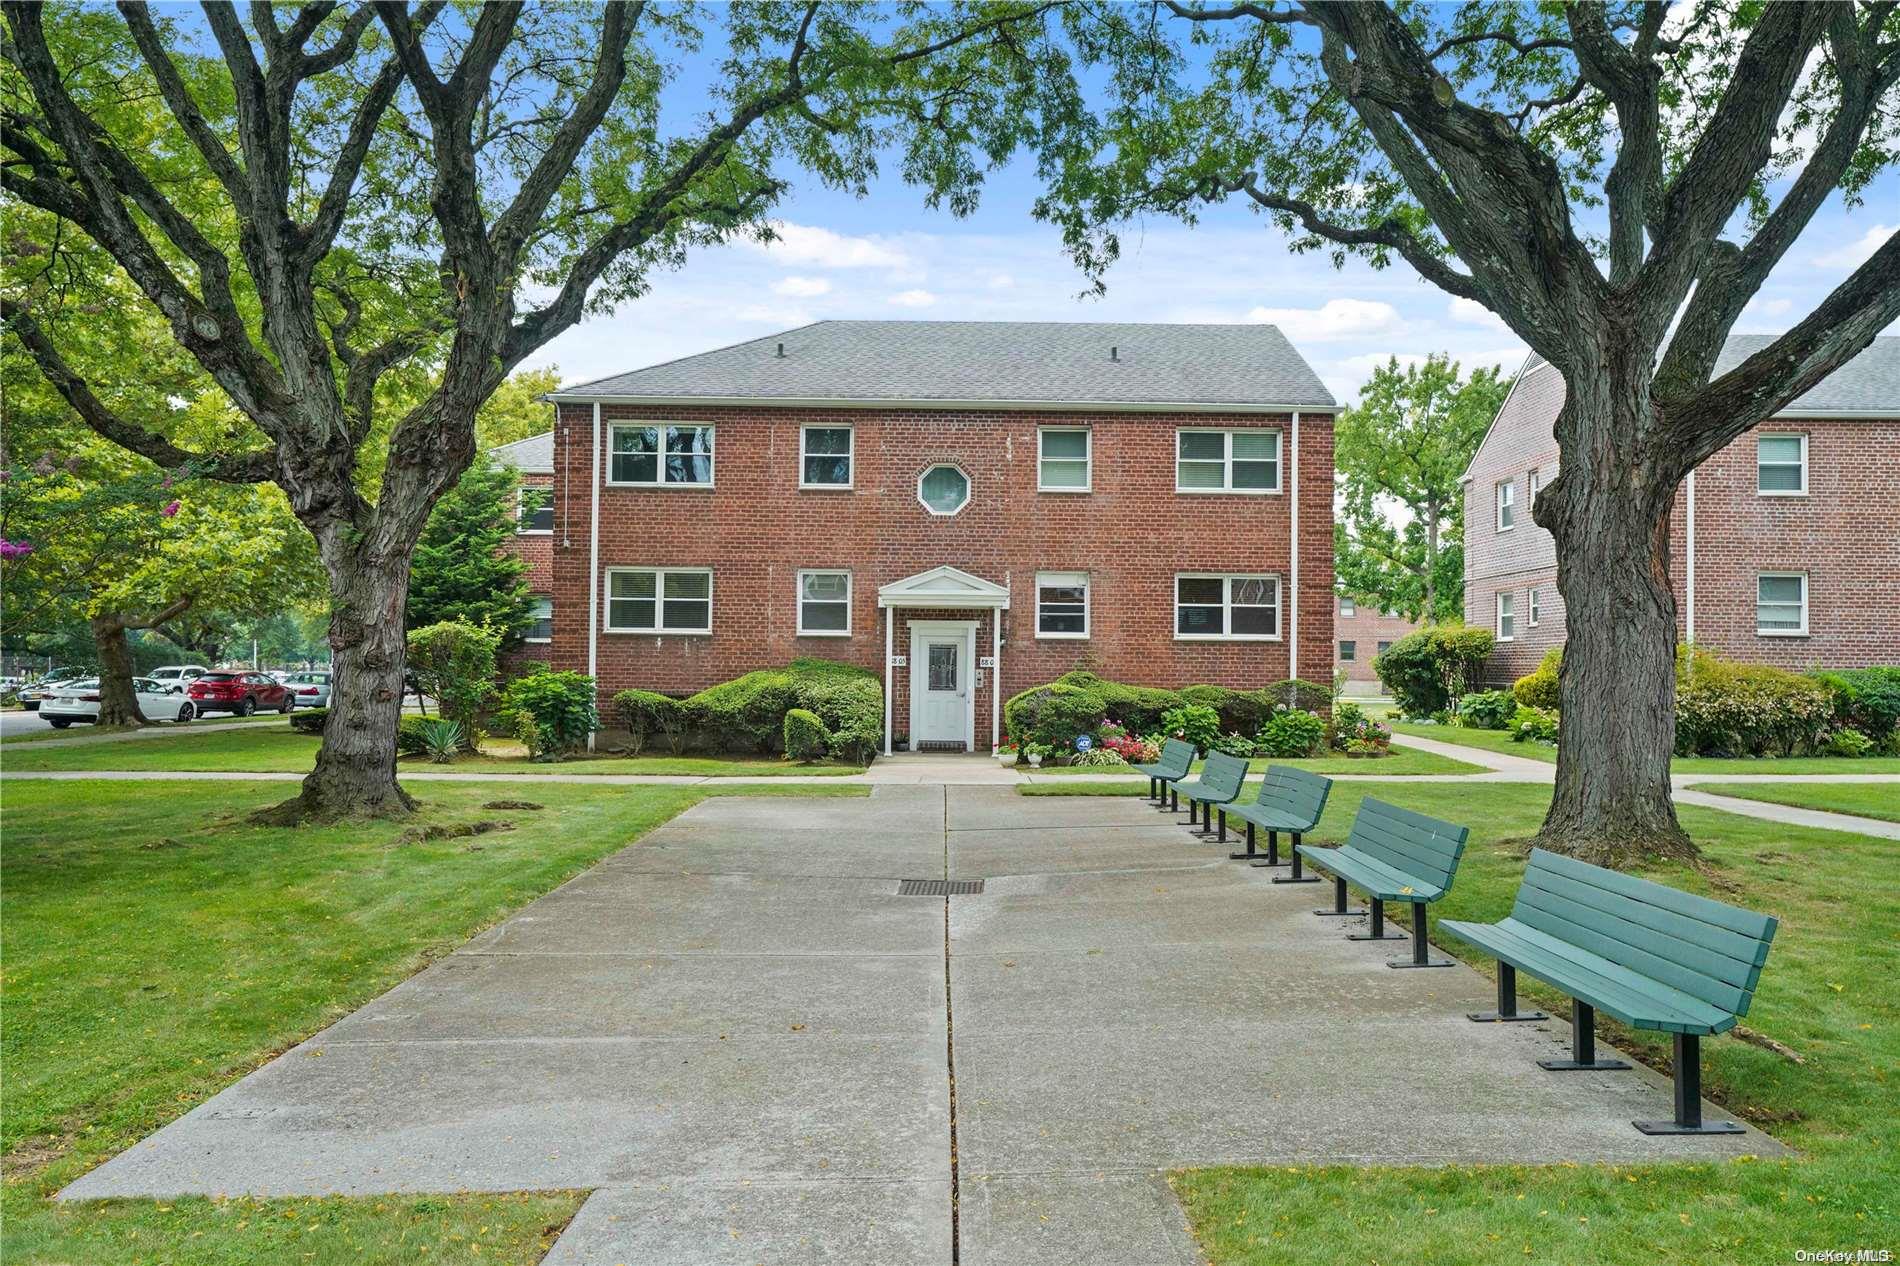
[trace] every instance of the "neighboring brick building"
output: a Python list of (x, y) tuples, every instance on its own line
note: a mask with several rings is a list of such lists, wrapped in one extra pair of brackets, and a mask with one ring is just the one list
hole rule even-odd
[(988, 749), (999, 731), (1001, 699), (1080, 665), (1130, 683), (1260, 685), (1293, 675), (1325, 680), (1332, 664), (1332, 396), (1272, 326), (830, 321), (554, 392), (551, 660), (597, 676), (602, 705), (629, 686), (681, 694), (804, 654), (885, 671), (892, 732), (920, 745)]
[(1359, 696), (1380, 694), (1382, 689), (1371, 661), (1395, 641), (1421, 627), (1418, 623), (1381, 608), (1377, 602), (1357, 595), (1338, 595), (1335, 609), (1334, 668), (1345, 676), (1345, 693)]
[(509, 548), (529, 565), (525, 579), (537, 600), (536, 622), (524, 638), (524, 646), (513, 658), (535, 658), (543, 656), (552, 638), (552, 599), (554, 579), (555, 527), (557, 490), (553, 487), (554, 459), (553, 431), (492, 448), (489, 454), (499, 463), (516, 469), (520, 486), (516, 509), (517, 531)]
[[(1773, 418), (1704, 461), (1678, 491), (1671, 524), (1671, 557), (1680, 635), (1733, 658), (1797, 669), (1900, 663), (1900, 382), (1900, 338), (1884, 337)], [(1531, 500), (1559, 469), (1553, 426), (1564, 399), (1564, 382), (1553, 368), (1534, 355), (1527, 362), (1466, 473), (1465, 578), (1466, 621), (1494, 629), (1500, 639), (1485, 676), (1497, 686), (1531, 671), (1548, 648), (1564, 642), (1566, 611), (1556, 585), (1554, 541), (1530, 516)], [(1770, 336), (1731, 337), (1714, 372), (1721, 374), (1767, 344)]]

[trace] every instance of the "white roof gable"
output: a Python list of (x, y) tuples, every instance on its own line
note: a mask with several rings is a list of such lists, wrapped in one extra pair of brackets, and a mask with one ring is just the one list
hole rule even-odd
[(879, 589), (879, 607), (928, 607), (1006, 609), (1010, 606), (1010, 589), (946, 565), (890, 583)]

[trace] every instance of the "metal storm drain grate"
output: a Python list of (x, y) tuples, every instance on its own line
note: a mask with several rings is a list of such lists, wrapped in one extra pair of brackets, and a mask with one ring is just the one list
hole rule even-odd
[(897, 895), (908, 896), (945, 897), (949, 896), (978, 894), (982, 892), (984, 881), (980, 879), (972, 880), (909, 879), (900, 881)]

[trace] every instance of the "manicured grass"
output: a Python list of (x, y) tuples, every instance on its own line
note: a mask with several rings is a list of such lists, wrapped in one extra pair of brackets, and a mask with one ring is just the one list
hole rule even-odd
[(1900, 822), (1900, 784), (1760, 784), (1696, 783), (1694, 790), (1809, 809)]
[[(292, 731), (280, 718), (274, 727), (214, 729), (168, 737), (13, 752), (10, 743), (1, 763), (8, 770), (119, 770), (139, 772), (305, 772), (312, 767), (321, 738)], [(799, 765), (773, 758), (704, 758), (663, 756), (575, 758), (554, 765), (536, 764), (521, 756), (482, 754), (437, 767), (417, 758), (405, 758), (403, 768), (421, 771), (461, 771), (584, 774), (642, 774), (680, 776), (723, 776), (840, 775), (861, 772), (861, 767), (846, 765)]]
[[(416, 821), (288, 830), (251, 827), (244, 815), (285, 797), (285, 786), (152, 781), (5, 784), (1, 811), (5, 1014), (0, 1050), (7, 1072), (0, 1135), (7, 1176), (0, 1203), (10, 1263), (535, 1263), (578, 1205), (581, 1193), (259, 1200), (132, 1200), (52, 1204), (52, 1193), (309, 1034), (361, 1005), (471, 936), (702, 798), (699, 788), (564, 785), (527, 794), (545, 810), (484, 810), (483, 801), (523, 794), (485, 785), (411, 784), (424, 809)], [(404, 835), (415, 827), (480, 821), (509, 820), (517, 829), (429, 840)], [(788, 785), (772, 794), (865, 794), (865, 787)]]
[[(1251, 762), (1255, 769), (1262, 770), (1269, 764), (1285, 765), (1326, 774), (1350, 773), (1383, 776), (1405, 776), (1425, 774), (1459, 774), (1483, 772), (1483, 767), (1415, 749), (1394, 749), (1388, 757), (1358, 758), (1341, 755), (1304, 759), (1256, 758)], [(1145, 789), (1148, 783), (1145, 776), (1123, 769), (1081, 766), (1047, 767), (1031, 771), (1024, 765), (1018, 771), (1032, 773), (1035, 777), (1120, 774), (1135, 780), (1138, 788)], [(1204, 762), (1197, 760), (1191, 769), (1199, 770)]]
[[(1851, 758), (1817, 756), (1813, 757), (1751, 758), (1674, 757), (1670, 769), (1675, 773), (1779, 774), (1860, 773), (1900, 773), (1900, 757), (1873, 757)], [(1555, 748), (1532, 742), (1514, 742), (1508, 732), (1390, 721), (1395, 735), (1412, 735), (1555, 764)]]
[[(1851, 834), (1794, 828), (1686, 806), (1680, 819), (1705, 851), (1702, 868), (1658, 867), (1648, 877), (1778, 916), (1782, 922), (1746, 1025), (1795, 1049), (1804, 1065), (1728, 1036), (1704, 1043), (1705, 1093), (1804, 1153), (1799, 1159), (1613, 1166), (1389, 1168), (1319, 1167), (1229, 1167), (1183, 1172), (1173, 1178), (1205, 1252), (1217, 1265), (1279, 1266), (1323, 1244), (1327, 1261), (1432, 1264), (1562, 1262), (1569, 1266), (1616, 1266), (1639, 1261), (1785, 1262), (1798, 1246), (1893, 1246), (1900, 1223), (1900, 1114), (1894, 1111), (1894, 1084), (1900, 1076), (1900, 993), (1890, 984), (1900, 967), (1900, 885), (1869, 881), (1891, 870), (1892, 842)], [(1435, 918), (1494, 919), (1507, 913), (1522, 872), (1522, 840), (1534, 833), (1548, 802), (1547, 787), (1515, 784), (1457, 785), (1337, 783), (1315, 840), (1339, 841), (1364, 794), (1473, 826), (1473, 835), (1451, 896), (1432, 908)], [(1609, 1039), (1655, 1064), (1667, 1060), (1667, 1040), (1605, 1024)], [(1567, 1006), (1562, 997), (1520, 976), (1524, 994), (1547, 1011)], [(1438, 944), (1489, 973), (1492, 963), (1447, 937)], [(1488, 1088), (1475, 1083), (1464, 1089), (1480, 1104)]]

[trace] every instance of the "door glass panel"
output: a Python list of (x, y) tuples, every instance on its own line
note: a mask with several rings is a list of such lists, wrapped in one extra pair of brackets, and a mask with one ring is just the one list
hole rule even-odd
[(953, 643), (933, 643), (928, 648), (928, 690), (935, 692), (955, 692), (958, 684), (958, 646)]

